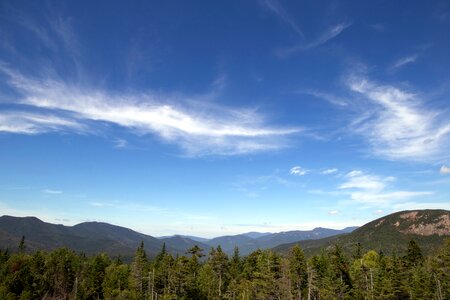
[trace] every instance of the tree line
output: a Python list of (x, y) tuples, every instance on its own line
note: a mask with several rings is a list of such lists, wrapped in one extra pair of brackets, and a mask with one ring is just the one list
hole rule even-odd
[(149, 259), (146, 254), (143, 243), (138, 247), (132, 261), (126, 264), (119, 258), (112, 259), (105, 254), (100, 254), (89, 257), (66, 248), (57, 249), (48, 253), (40, 251), (30, 254), (26, 252), (23, 238), (17, 253), (10, 253), (6, 250), (0, 250), (0, 299), (146, 299), (150, 300), (175, 299), (296, 299), (300, 300), (327, 299), (450, 299), (450, 239), (446, 240), (439, 251), (425, 258), (414, 239), (409, 242), (406, 253), (402, 255), (387, 255), (373, 250), (363, 253), (361, 245), (356, 243), (352, 254), (346, 255), (339, 245), (322, 250), (320, 254), (307, 258), (300, 246), (294, 246), (286, 256), (269, 250), (258, 250), (242, 258), (237, 247), (230, 257), (219, 246), (206, 252), (197, 246), (192, 247), (183, 256), (174, 256), (167, 252), (164, 246), (155, 258)]

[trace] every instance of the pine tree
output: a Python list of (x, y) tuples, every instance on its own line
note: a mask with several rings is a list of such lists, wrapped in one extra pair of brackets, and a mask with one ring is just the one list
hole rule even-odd
[(421, 249), (415, 240), (410, 240), (408, 244), (407, 253), (405, 257), (404, 258), (405, 262), (408, 267), (414, 267), (418, 265), (422, 265), (424, 261), (424, 260)]
[(289, 264), (291, 287), (292, 294), (293, 294), (295, 299), (303, 299), (306, 292), (307, 287), (308, 283), (307, 264), (305, 256), (302, 249), (297, 245), (291, 249), (289, 256)]
[(131, 268), (131, 284), (133, 288), (134, 293), (139, 297), (144, 297), (145, 291), (144, 277), (146, 273), (147, 257), (145, 250), (143, 241), (142, 240), (140, 246), (137, 248)]

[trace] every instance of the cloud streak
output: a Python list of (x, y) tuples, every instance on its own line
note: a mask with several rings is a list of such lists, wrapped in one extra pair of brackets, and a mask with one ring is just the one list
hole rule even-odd
[(23, 134), (38, 134), (47, 132), (68, 131), (82, 132), (86, 129), (84, 125), (67, 118), (62, 118), (51, 114), (33, 113), (18, 111), (11, 112), (4, 112), (0, 113), (0, 132)]
[(330, 169), (329, 169), (322, 171), (322, 174), (325, 175), (333, 174), (339, 171), (338, 170), (337, 168), (332, 168)]
[(352, 76), (347, 79), (347, 85), (350, 90), (361, 95), (367, 100), (369, 105), (364, 108), (368, 113), (365, 117), (358, 120), (353, 124), (353, 130), (367, 139), (372, 146), (374, 153), (378, 156), (394, 160), (402, 159), (411, 160), (439, 160), (449, 154), (445, 151), (450, 145), (450, 124), (448, 117), (436, 111), (426, 108), (417, 95), (393, 86), (376, 84), (363, 77)]
[(295, 32), (301, 37), (303, 38), (304, 36), (303, 32), (300, 29), (296, 23), (290, 16), (282, 6), (275, 0), (265, 0), (264, 3), (270, 10), (274, 13), (282, 20), (288, 24), (292, 29)]
[(400, 68), (408, 64), (414, 63), (417, 60), (418, 56), (417, 54), (413, 55), (412, 55), (401, 58), (395, 62), (394, 63), (391, 67), (391, 70), (395, 70)]
[(382, 179), (377, 176), (369, 175), (357, 170), (350, 172), (345, 176), (347, 180), (338, 187), (340, 189), (357, 189), (372, 190), (377, 191), (385, 189), (385, 184)]
[(351, 23), (345, 22), (344, 23), (340, 23), (333, 26), (329, 28), (325, 31), (318, 37), (314, 40), (306, 44), (298, 45), (291, 47), (280, 49), (276, 53), (279, 57), (284, 58), (289, 56), (295, 53), (300, 51), (304, 51), (319, 47), (320, 46), (335, 38), (351, 25)]
[(43, 193), (52, 195), (56, 195), (63, 194), (63, 191), (59, 190), (49, 189), (45, 189), (44, 188)]
[(290, 174), (293, 175), (298, 176), (302, 176), (308, 173), (308, 170), (301, 168), (303, 167), (297, 166), (295, 166), (290, 169)]
[[(180, 146), (188, 156), (205, 155), (211, 154), (226, 155), (243, 154), (261, 151), (276, 150), (286, 147), (288, 143), (287, 136), (301, 132), (302, 128), (282, 128), (269, 126), (261, 115), (250, 109), (234, 109), (197, 103), (186, 106), (171, 104), (170, 96), (145, 93), (112, 94), (105, 91), (85, 89), (75, 86), (71, 86), (61, 81), (49, 79), (39, 81), (26, 77), (1, 65), (0, 70), (9, 77), (9, 85), (22, 96), (19, 100), (19, 104), (50, 111), (52, 115), (31, 115), (24, 112), (9, 112), (0, 118), (0, 128), (7, 132), (36, 134), (48, 131), (55, 131), (61, 128), (68, 129), (74, 128), (79, 129), (89, 125), (87, 121), (108, 123), (120, 126), (140, 135), (153, 134), (159, 136), (162, 140)], [(71, 119), (63, 117), (63, 113), (70, 115)], [(14, 121), (15, 116), (19, 116), (18, 121)]]
[(359, 170), (355, 170), (348, 173), (345, 177), (345, 181), (337, 187), (340, 190), (348, 190), (348, 194), (352, 202), (362, 203), (371, 205), (375, 205), (383, 207), (392, 207), (397, 204), (402, 203), (412, 198), (427, 196), (435, 194), (431, 191), (415, 191), (393, 190), (388, 189), (390, 184), (396, 179), (390, 176), (382, 177), (371, 174), (367, 174)]

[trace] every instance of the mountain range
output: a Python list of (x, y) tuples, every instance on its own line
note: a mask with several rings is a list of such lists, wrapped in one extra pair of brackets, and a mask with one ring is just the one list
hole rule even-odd
[(272, 249), (278, 252), (286, 253), (295, 245), (300, 245), (307, 255), (317, 254), (321, 249), (338, 245), (342, 247), (347, 253), (351, 253), (355, 251), (358, 244), (361, 246), (361, 251), (375, 250), (387, 254), (397, 254), (404, 253), (408, 243), (411, 239), (415, 240), (425, 254), (431, 253), (442, 245), (443, 240), (450, 237), (450, 211), (446, 210), (414, 210), (412, 211), (402, 211), (385, 216), (368, 223), (347, 234), (338, 235), (316, 240), (306, 240), (279, 245)]
[(0, 221), (0, 248), (17, 249), (21, 239), (24, 235), (28, 251), (43, 250), (49, 251), (61, 247), (68, 247), (77, 251), (89, 254), (104, 252), (112, 256), (119, 256), (128, 257), (133, 255), (136, 249), (142, 241), (149, 256), (153, 256), (160, 251), (165, 243), (166, 250), (174, 254), (184, 254), (190, 248), (196, 245), (208, 252), (211, 247), (221, 246), (225, 253), (231, 254), (236, 246), (240, 249), (240, 254), (245, 255), (259, 248), (271, 248), (281, 244), (307, 239), (316, 239), (352, 231), (355, 227), (351, 227), (340, 230), (336, 230), (324, 228), (316, 228), (310, 231), (292, 231), (276, 233), (261, 233), (253, 232), (236, 235), (224, 236), (208, 239), (199, 237), (178, 235), (157, 238), (137, 232), (127, 228), (100, 222), (86, 222), (71, 226), (47, 223), (35, 217), (23, 217), (1, 216)]
[(306, 254), (318, 253), (321, 249), (337, 244), (344, 248), (346, 252), (351, 252), (359, 242), (362, 246), (362, 251), (372, 249), (388, 253), (404, 251), (409, 239), (415, 239), (425, 252), (432, 251), (441, 244), (444, 238), (450, 236), (450, 212), (445, 210), (418, 210), (398, 212), (372, 221), (361, 227), (350, 227), (340, 230), (319, 227), (309, 231), (291, 231), (275, 233), (266, 233), (252, 232), (209, 239), (199, 237), (178, 235), (157, 238), (137, 232), (127, 228), (100, 222), (87, 222), (72, 226), (58, 225), (44, 222), (35, 217), (20, 217), (4, 216), (0, 217), (0, 249), (17, 250), (19, 243), (24, 235), (27, 251), (43, 250), (49, 251), (61, 247), (68, 247), (76, 251), (85, 253), (89, 255), (101, 252), (105, 252), (111, 256), (132, 257), (140, 243), (144, 242), (145, 249), (150, 257), (156, 255), (165, 244), (167, 251), (174, 254), (185, 254), (188, 249), (197, 244), (206, 254), (211, 247), (221, 246), (225, 253), (231, 254), (236, 246), (240, 249), (240, 255), (246, 255), (259, 248), (264, 249), (273, 249), (284, 254), (293, 246), (297, 244), (303, 248)]

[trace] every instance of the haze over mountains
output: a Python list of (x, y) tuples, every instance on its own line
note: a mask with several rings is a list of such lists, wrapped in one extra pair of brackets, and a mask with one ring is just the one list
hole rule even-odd
[(310, 231), (294, 231), (275, 233), (247, 233), (231, 236), (224, 236), (208, 239), (198, 237), (177, 235), (166, 237), (157, 238), (137, 232), (127, 228), (100, 222), (87, 222), (72, 226), (58, 225), (44, 222), (35, 217), (23, 217), (1, 216), (0, 221), (0, 248), (16, 249), (23, 235), (26, 239), (27, 247), (31, 250), (41, 249), (46, 250), (51, 250), (61, 247), (68, 247), (89, 254), (104, 252), (113, 255), (131, 256), (143, 240), (147, 252), (151, 256), (159, 252), (164, 244), (169, 252), (183, 254), (192, 246), (197, 245), (207, 251), (212, 247), (221, 246), (226, 253), (232, 253), (235, 246), (239, 247), (241, 254), (245, 255), (259, 248), (271, 248), (281, 244), (307, 239), (316, 239), (352, 231), (355, 227), (338, 230), (322, 228), (316, 228)]
[(346, 251), (351, 251), (358, 242), (368, 249), (374, 249), (385, 252), (402, 251), (408, 240), (415, 239), (426, 252), (431, 251), (441, 243), (445, 237), (450, 236), (450, 212), (445, 210), (420, 210), (399, 212), (375, 220), (359, 228), (355, 227), (350, 227), (340, 230), (324, 228), (318, 228), (308, 231), (292, 231), (276, 233), (262, 233), (252, 232), (230, 236), (222, 236), (211, 239), (178, 235), (157, 238), (137, 232), (127, 228), (100, 222), (88, 222), (69, 227), (61, 225), (46, 223), (34, 217), (18, 217), (4, 216), (0, 217), (0, 249), (8, 248), (14, 251), (20, 243), (21, 238), (25, 235), (27, 250), (51, 250), (61, 247), (68, 247), (76, 251), (92, 254), (101, 252), (105, 252), (112, 256), (132, 257), (142, 240), (149, 256), (153, 256), (160, 251), (165, 243), (168, 252), (182, 254), (196, 244), (206, 252), (212, 247), (221, 246), (225, 253), (231, 254), (237, 245), (241, 255), (246, 255), (259, 248), (264, 249), (272, 248), (280, 252), (287, 252), (293, 245), (300, 244), (306, 253), (316, 253), (320, 248), (339, 243)]

